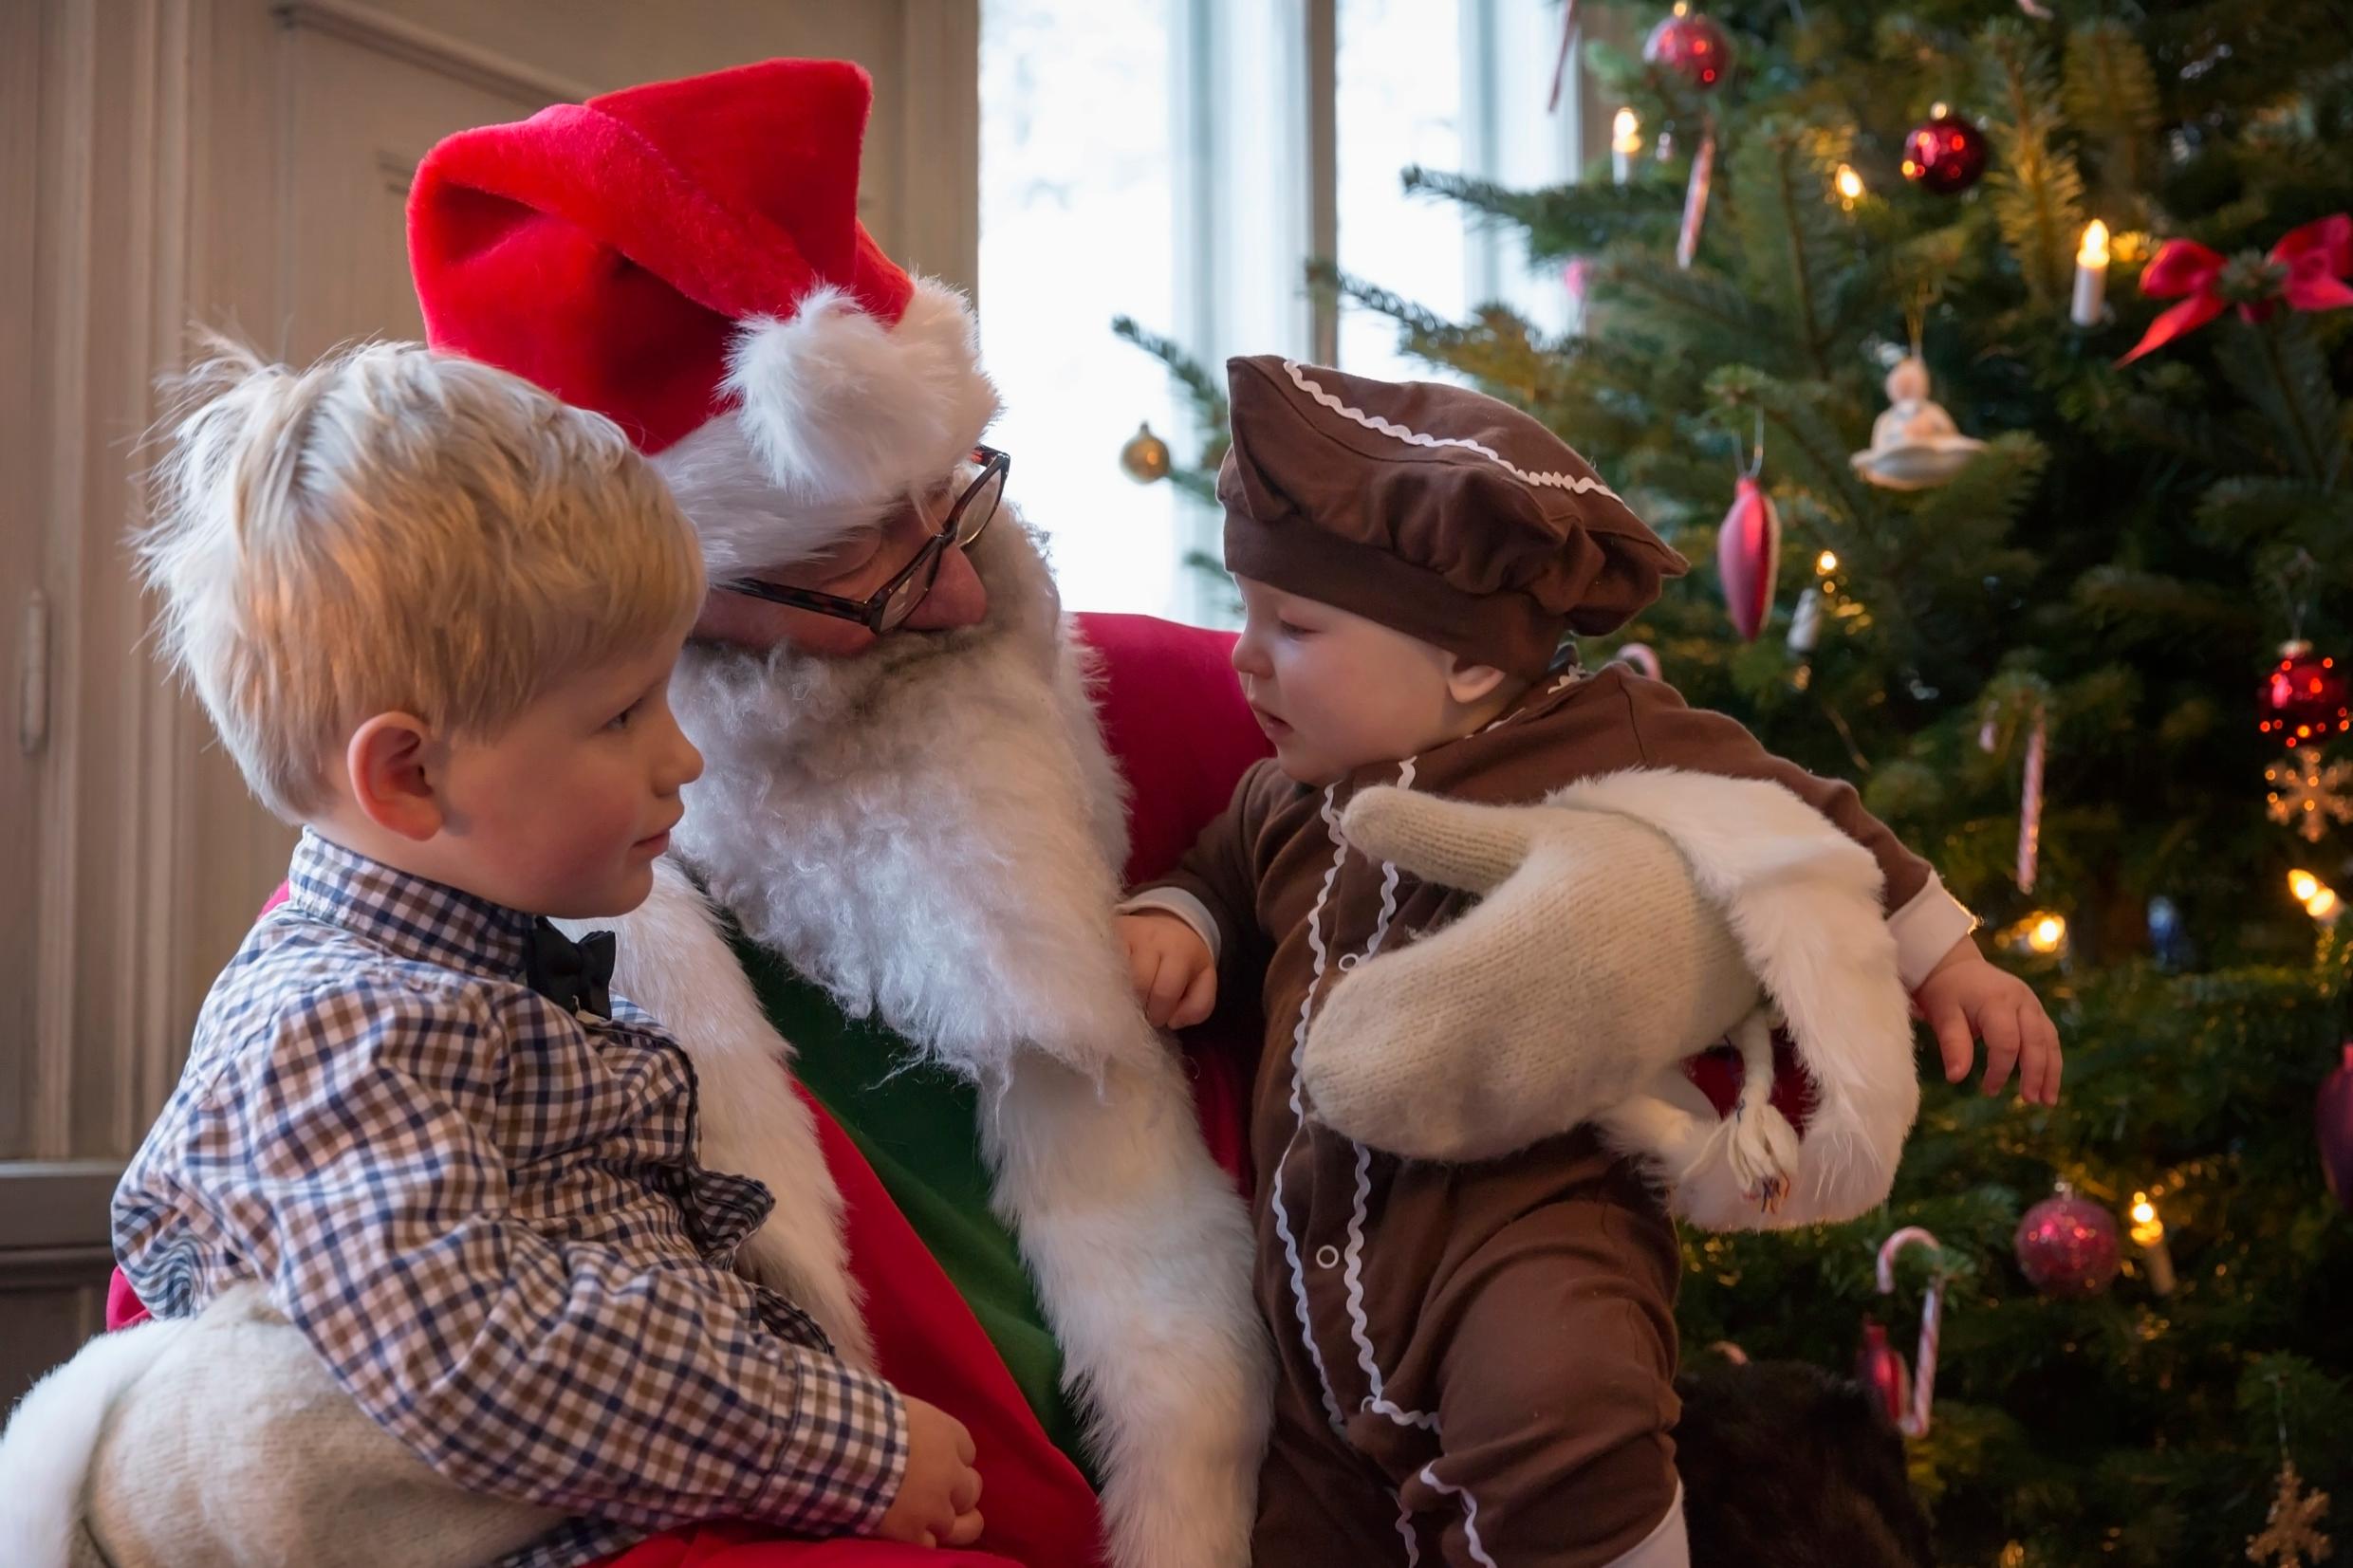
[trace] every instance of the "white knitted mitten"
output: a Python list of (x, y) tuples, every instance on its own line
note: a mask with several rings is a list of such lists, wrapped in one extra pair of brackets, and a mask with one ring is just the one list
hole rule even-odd
[[(1763, 997), (1724, 914), (1698, 890), (1687, 862), (1662, 832), (1621, 814), (1566, 806), (1489, 806), (1381, 786), (1359, 793), (1343, 814), (1343, 831), (1355, 848), (1430, 882), (1480, 895), (1484, 901), (1445, 930), (1360, 965), (1334, 987), (1307, 1032), (1301, 1071), (1317, 1117), (1350, 1138), (1402, 1156), (1457, 1161), (1497, 1157), (1588, 1120), (1642, 1091), (1660, 1071), (1718, 1041), (1759, 1011)], [(1740, 1158), (1754, 1173), (1762, 1195), (1795, 1153), (1796, 1136), (1763, 1100), (1770, 1082), (1769, 1045), (1752, 1107), (1743, 1106)]]

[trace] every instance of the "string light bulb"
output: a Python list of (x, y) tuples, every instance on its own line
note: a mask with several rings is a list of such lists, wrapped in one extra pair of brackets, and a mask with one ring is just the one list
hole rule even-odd
[(1837, 571), (1839, 564), (1839, 558), (1833, 550), (1825, 549), (1819, 553), (1815, 565), (1818, 575), (1826, 577)]
[(2063, 916), (2050, 913), (2042, 913), (2029, 917), (2025, 933), (2026, 945), (2035, 953), (2047, 955), (2056, 953), (2066, 945), (2068, 926)]
[(1837, 167), (1832, 182), (1843, 211), (1851, 212), (1865, 193), (1865, 187), (1859, 174), (1848, 164), (1842, 162)]
[(2288, 886), (2292, 896), (2303, 905), (2311, 917), (2325, 925), (2333, 925), (2343, 913), (2343, 906), (2336, 893), (2310, 872), (2298, 868), (2288, 873)]

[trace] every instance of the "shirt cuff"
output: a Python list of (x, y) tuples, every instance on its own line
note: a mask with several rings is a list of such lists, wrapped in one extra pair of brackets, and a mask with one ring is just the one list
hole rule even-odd
[(1949, 951), (1976, 929), (1979, 920), (1947, 892), (1938, 876), (1932, 871), (1927, 881), (1903, 907), (1888, 916), (1888, 928), (1897, 940), (1900, 979), (1907, 993), (1915, 991)]
[(897, 1498), (910, 1456), (909, 1432), (904, 1400), (890, 1384), (823, 1353), (778, 1343), (799, 1384), (793, 1410), (782, 1417), (783, 1440), (769, 1466), (770, 1484), (757, 1502), (762, 1522), (812, 1537), (869, 1535)]
[(1205, 903), (1195, 895), (1178, 887), (1163, 886), (1144, 890), (1116, 906), (1115, 913), (1127, 914), (1158, 910), (1184, 919), (1208, 948), (1214, 964), (1221, 957), (1221, 939), (1217, 926)]

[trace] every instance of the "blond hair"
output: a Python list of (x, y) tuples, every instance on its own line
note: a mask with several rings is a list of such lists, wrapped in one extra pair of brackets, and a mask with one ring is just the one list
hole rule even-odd
[(155, 477), (152, 518), (136, 539), (141, 568), (162, 602), (157, 633), (168, 660), (192, 683), (256, 796), (279, 817), (297, 821), (323, 806), (352, 729), (376, 712), (407, 710), (454, 735), (493, 736), (563, 675), (647, 647), (686, 621), (705, 591), (699, 548), (668, 490), (617, 426), (503, 371), (409, 343), (370, 343), (336, 352), (305, 371), (266, 362), (237, 344), (208, 339), (208, 358), (177, 380), (180, 398)]

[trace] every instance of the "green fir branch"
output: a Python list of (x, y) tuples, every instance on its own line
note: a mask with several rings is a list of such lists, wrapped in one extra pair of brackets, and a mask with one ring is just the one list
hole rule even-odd
[(1454, 323), (1392, 291), (1344, 272), (1326, 260), (1308, 263), (1306, 277), (1310, 288), (1380, 314), (1398, 323), (1403, 341), (1412, 352), (1422, 353), (1424, 344), (1443, 344), (1460, 341), (1460, 330)]
[(1909, 526), (1915, 534), (1933, 540), (1961, 542), (1973, 551), (2002, 539), (2035, 488), (2050, 457), (2049, 450), (2040, 439), (2026, 432), (2006, 432), (1993, 438), (1980, 454), (1942, 487), (1924, 492), (1914, 511)]
[(2144, 190), (2155, 159), (2159, 115), (2156, 79), (2147, 55), (2132, 29), (2115, 19), (2102, 19), (2077, 27), (2069, 36), (2065, 56), (2062, 100), (2076, 130), (2098, 140), (2103, 148), (2102, 171), (2108, 186), (2122, 194)]
[(2307, 483), (2332, 491), (2342, 470), (2345, 452), (2345, 415), (2307, 314), (2277, 310), (2266, 323), (2229, 323), (2215, 349), (2218, 363), (2234, 387), (2270, 420), (2288, 470)]
[(2177, 636), (2184, 633), (2249, 635), (2260, 621), (2260, 613), (2235, 586), (2197, 583), (2177, 577), (2119, 565), (2102, 565), (2085, 572), (2076, 582), (2073, 598), (2077, 605), (2103, 624), (2117, 627), (2137, 621), (2153, 633)]
[(1230, 420), (1230, 411), (1223, 386), (1211, 372), (1172, 339), (1150, 331), (1130, 317), (1122, 314), (1114, 318), (1111, 327), (1115, 335), (1139, 348), (1160, 361), (1192, 400), (1201, 429), (1212, 432), (1223, 432)]
[[(1869, 524), (1879, 511), (1852, 469), (1850, 442), (1843, 438), (1825, 414), (1825, 388), (1817, 383), (1786, 382), (1747, 365), (1728, 363), (1709, 377), (1708, 391), (1725, 409), (1739, 411), (1752, 407), (1762, 411), (1767, 427), (1765, 470), (1769, 477), (1807, 489), (1824, 508), (1830, 523), (1843, 529), (1850, 548), (1869, 545)], [(1725, 428), (1733, 430), (1744, 450), (1749, 438), (1747, 415), (1735, 412)]]
[(2055, 145), (2055, 95), (2047, 53), (2015, 24), (2006, 21), (1988, 26), (1981, 37), (1990, 91), (2007, 114), (1988, 126), (2004, 165), (1987, 176), (1986, 183), (2004, 240), (2016, 260), (2033, 304), (2040, 308), (2055, 307), (2072, 286), (2072, 257), (2083, 224), (2083, 177), (2072, 156)]
[(1595, 251), (1632, 234), (1655, 239), (1673, 235), (1682, 203), (1682, 193), (1665, 180), (1644, 179), (1622, 185), (1595, 181), (1520, 192), (1482, 178), (1411, 166), (1400, 175), (1406, 194), (1453, 199), (1484, 222), (1524, 230), (1530, 260), (1542, 262)]
[(2249, 548), (2285, 537), (2304, 538), (2310, 544), (2325, 547), (2353, 535), (2353, 509), (2346, 501), (2304, 481), (2253, 475), (2237, 475), (2215, 482), (2199, 497), (2196, 516), (2199, 532), (2212, 543), (2233, 548)]
[[(1665, 330), (1680, 334), (1697, 332), (1715, 341), (1737, 342), (1754, 348), (1787, 343), (1787, 335), (1774, 331), (1768, 311), (1737, 284), (1705, 267), (1678, 268), (1671, 254), (1642, 248), (1613, 249), (1596, 267), (1589, 287), (1602, 304), (1632, 304)], [(1778, 352), (1769, 360), (1769, 367), (1795, 368)]]
[(1798, 123), (1776, 121), (1750, 129), (1730, 158), (1729, 195), (1749, 286), (1772, 307), (1799, 358), (1817, 380), (1829, 378), (1825, 351), (1825, 318), (1832, 288), (1830, 255), (1840, 239), (1829, 228), (1837, 208), (1827, 197), (1839, 149), (1822, 133)]

